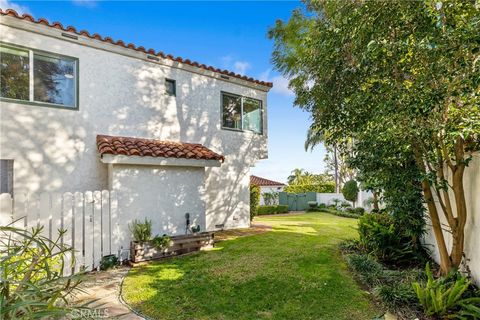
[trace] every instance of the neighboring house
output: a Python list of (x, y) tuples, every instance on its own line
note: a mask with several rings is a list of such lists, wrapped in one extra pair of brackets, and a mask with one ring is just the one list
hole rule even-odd
[(126, 225), (134, 219), (150, 218), (153, 222), (153, 233), (181, 234), (185, 232), (185, 213), (190, 213), (193, 223), (200, 225), (203, 231), (249, 226), (249, 189), (250, 169), (258, 160), (267, 158), (267, 94), (273, 84), (243, 76), (142, 47), (76, 29), (25, 14), (21, 16), (12, 10), (0, 10), (1, 94), (0, 154), (2, 175), (1, 192), (35, 194), (110, 189), (118, 193), (120, 214)]
[[(260, 195), (261, 193), (260, 201), (260, 205), (265, 205), (265, 201), (264, 196), (265, 193), (278, 193), (283, 191), (286, 185), (280, 182), (278, 182), (253, 175), (251, 175), (250, 178), (250, 184), (254, 184), (260, 187)], [(278, 199), (277, 198), (276, 203), (278, 203)]]

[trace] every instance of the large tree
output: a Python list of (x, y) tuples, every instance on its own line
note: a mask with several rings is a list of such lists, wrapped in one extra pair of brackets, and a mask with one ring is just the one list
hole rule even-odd
[[(426, 1), (385, 1), (321, 0), (306, 3), (306, 11), (296, 10), (288, 22), (277, 21), (269, 36), (275, 40), (273, 63), (290, 81), (290, 87), (296, 94), (295, 103), (312, 114), (312, 125), (330, 146), (351, 139), (358, 150), (361, 143), (372, 145), (372, 154), (379, 150), (383, 156), (394, 157), (398, 150), (410, 155), (409, 165), (414, 164), (421, 180), (421, 186), (440, 253), (441, 272), (445, 273), (461, 264), (464, 245), (464, 230), (468, 213), (463, 186), (463, 175), (471, 157), (471, 152), (479, 147), (480, 118), (480, 6), (476, 0)], [(444, 215), (453, 239), (452, 245), (448, 249), (442, 230), (440, 214)], [(440, 210), (435, 206), (434, 196), (440, 201)]]

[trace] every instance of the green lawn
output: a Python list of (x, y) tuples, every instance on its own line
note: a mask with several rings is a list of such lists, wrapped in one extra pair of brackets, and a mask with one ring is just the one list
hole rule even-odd
[(356, 219), (343, 218), (324, 213), (309, 213), (298, 215), (259, 217), (256, 222), (273, 226), (273, 230), (266, 233), (243, 237), (218, 243), (214, 250), (152, 263), (146, 266), (132, 269), (123, 284), (123, 297), (131, 307), (150, 317), (157, 319), (333, 319), (370, 319), (375, 315), (380, 313), (370, 302), (366, 295), (353, 280), (336, 246), (339, 241), (356, 236)]

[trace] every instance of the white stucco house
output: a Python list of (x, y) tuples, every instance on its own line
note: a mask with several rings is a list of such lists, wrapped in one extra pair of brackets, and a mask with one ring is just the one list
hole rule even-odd
[(88, 190), (115, 190), (119, 195), (119, 206), (126, 223), (134, 219), (152, 218), (154, 233), (183, 234), (185, 212), (189, 213), (202, 230), (214, 230), (249, 226), (249, 195), (250, 169), (257, 161), (267, 158), (267, 94), (272, 84), (138, 46), (76, 29), (25, 14), (21, 16), (12, 10), (0, 10), (1, 89), (0, 94), (0, 152), (2, 180), (0, 193), (81, 192)]
[[(252, 184), (256, 185), (260, 187), (260, 205), (266, 205), (265, 201), (264, 196), (265, 193), (274, 194), (278, 194), (278, 193), (283, 191), (286, 186), (284, 183), (279, 182), (260, 177), (253, 175), (251, 175), (250, 180), (250, 184)], [(278, 197), (275, 202), (278, 203)]]

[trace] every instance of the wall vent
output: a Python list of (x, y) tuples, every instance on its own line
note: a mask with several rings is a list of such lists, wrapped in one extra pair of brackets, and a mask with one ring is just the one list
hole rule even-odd
[(62, 36), (65, 37), (76, 40), (78, 40), (78, 36), (66, 33), (61, 33)]
[(221, 75), (219, 76), (223, 79), (229, 80), (230, 78), (230, 77), (225, 75)]
[(160, 60), (158, 57), (151, 55), (147, 55), (147, 58), (151, 60), (157, 61), (161, 61)]
[(214, 226), (216, 227), (214, 228), (219, 229), (223, 229), (224, 228), (224, 224), (218, 224)]

